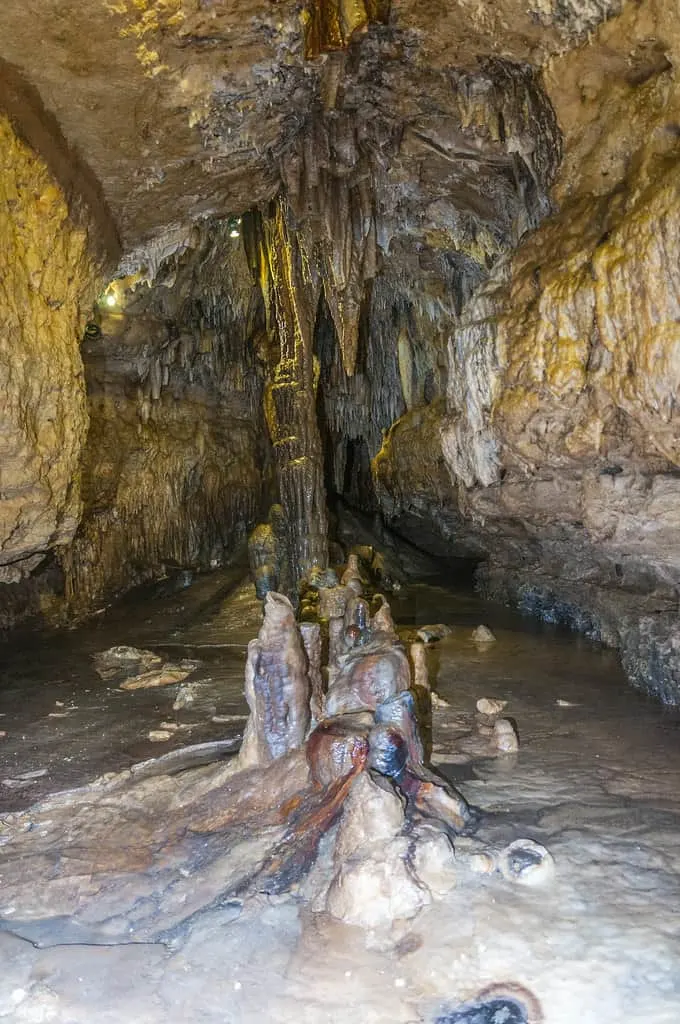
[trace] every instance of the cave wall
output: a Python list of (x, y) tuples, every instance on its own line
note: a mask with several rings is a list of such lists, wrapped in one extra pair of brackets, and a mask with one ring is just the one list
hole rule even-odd
[[(680, 488), (677, 397), (680, 384), (679, 256), (680, 94), (674, 71), (679, 55), (674, 4), (628, 5), (620, 17), (606, 24), (591, 43), (553, 62), (544, 79), (564, 132), (565, 160), (554, 191), (560, 210), (524, 239), (514, 254), (500, 258), (450, 329), (446, 412), (441, 422), (441, 451), (451, 476), (448, 518), (438, 490), (415, 511), (406, 486), (415, 460), (390, 436), (375, 466), (388, 516), (409, 510), (457, 544), (472, 531), (489, 559), (479, 581), (487, 595), (511, 601), (550, 620), (567, 623), (621, 649), (625, 667), (634, 681), (668, 701), (680, 701), (680, 636), (677, 625), (680, 535)], [(465, 529), (450, 530), (457, 515), (465, 521)], [(432, 445), (432, 430), (422, 439)]]
[(87, 312), (101, 283), (101, 268), (89, 250), (87, 223), (78, 224), (70, 217), (66, 197), (44, 163), (16, 134), (8, 118), (0, 117), (0, 379), (0, 584), (18, 583), (40, 565), (50, 551), (71, 541), (78, 525), (82, 507), (80, 461), (88, 430), (88, 412), (79, 340)]
[[(31, 381), (35, 410), (21, 390), (4, 411), (5, 417), (17, 406), (26, 460), (16, 502), (18, 521), (30, 525), (22, 540), (26, 571), (20, 581), (15, 570), (0, 590), (0, 625), (7, 628), (30, 619), (60, 625), (86, 616), (136, 584), (182, 567), (202, 571), (228, 563), (272, 496), (271, 453), (263, 418), (265, 311), (240, 239), (232, 239), (228, 221), (206, 221), (178, 251), (126, 278), (115, 278), (103, 292), (100, 273), (83, 297), (76, 291), (78, 271), (91, 271), (85, 235), (75, 229), (63, 205), (58, 210), (64, 243), (33, 242), (42, 261), (47, 251), (59, 265), (38, 277), (29, 262), (16, 260), (13, 298), (24, 301), (32, 280), (54, 289), (57, 271), (72, 273), (70, 304), (53, 309), (40, 295), (34, 300), (37, 322), (22, 315), (22, 331), (5, 335), (9, 383)], [(8, 518), (13, 509), (5, 497), (13, 463), (5, 459), (0, 470), (5, 487), (0, 513)], [(8, 203), (8, 224), (15, 233), (32, 221)], [(46, 232), (50, 225), (40, 206), (35, 215)], [(41, 444), (46, 447), (45, 469), (38, 459)], [(35, 506), (41, 512), (35, 526), (29, 516)], [(3, 438), (14, 441), (8, 426)], [(34, 484), (26, 467), (34, 469)]]
[(74, 542), (61, 553), (65, 600), (60, 613), (69, 617), (85, 613), (133, 585), (180, 567), (203, 571), (227, 563), (261, 513), (270, 483), (268, 469), (271, 460), (263, 416), (264, 367), (257, 343), (264, 333), (263, 308), (240, 239), (231, 239), (229, 224), (221, 222), (197, 229), (190, 247), (161, 263), (150, 286), (133, 278), (128, 288), (120, 282), (120, 309), (112, 312), (102, 303), (99, 334), (85, 339), (83, 347), (91, 425), (83, 458), (83, 519)]

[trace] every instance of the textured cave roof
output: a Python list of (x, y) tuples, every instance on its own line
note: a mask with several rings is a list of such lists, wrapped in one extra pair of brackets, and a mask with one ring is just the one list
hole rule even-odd
[[(31, 0), (5, 0), (0, 7), (0, 96), (18, 128), (96, 212), (111, 254), (116, 233), (126, 254), (164, 234), (170, 238), (195, 218), (241, 212), (272, 197), (279, 189), (282, 160), (306, 125), (333, 56), (304, 60), (300, 2), (290, 0)], [(389, 121), (393, 135), (392, 157), (403, 196), (410, 181), (429, 203), (442, 202), (442, 178), (462, 175), (452, 164), (473, 160), (462, 193), (477, 176), (495, 166), (502, 184), (511, 162), (496, 140), (484, 138), (484, 169), (478, 170), (480, 144), (442, 138), (460, 76), (481, 70), (493, 78), (493, 60), (506, 71), (509, 64), (541, 66), (549, 56), (579, 44), (598, 23), (620, 9), (618, 0), (393, 0), (389, 26), (373, 26), (352, 44), (352, 58), (343, 68), (346, 96), (353, 81), (352, 117)], [(447, 211), (439, 206), (433, 212), (446, 223)]]

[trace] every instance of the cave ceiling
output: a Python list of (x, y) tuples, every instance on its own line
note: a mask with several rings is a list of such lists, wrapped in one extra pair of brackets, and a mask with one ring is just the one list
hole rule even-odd
[(109, 254), (113, 256), (115, 232), (129, 264), (155, 240), (160, 255), (176, 246), (193, 220), (241, 213), (274, 197), (296, 172), (306, 138), (317, 162), (330, 167), (336, 179), (370, 176), (382, 214), (381, 249), (399, 248), (399, 235), (434, 250), (461, 249), (480, 263), (509, 245), (549, 207), (545, 197), (560, 158), (559, 131), (536, 74), (549, 58), (581, 43), (602, 20), (619, 12), (617, 0), (456, 0), (402, 0), (389, 6), (376, 0), (316, 0), (306, 5), (290, 0), (78, 0), (26, 0), (4, 3), (0, 11), (0, 93), (17, 128), (54, 164), (61, 145), (61, 166), (81, 167), (85, 200), (110, 211)]

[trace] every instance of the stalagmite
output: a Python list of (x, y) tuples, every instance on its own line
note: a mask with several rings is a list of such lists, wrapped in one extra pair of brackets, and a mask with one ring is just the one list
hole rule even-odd
[(285, 596), (271, 592), (266, 595), (264, 619), (258, 638), (249, 644), (246, 671), (246, 696), (251, 710), (240, 755), (243, 766), (263, 765), (301, 746), (304, 741), (310, 721), (310, 686), (307, 657), (295, 620), (293, 608)]
[(383, 595), (379, 594), (375, 596), (381, 600), (380, 606), (371, 619), (371, 628), (375, 631), (383, 633), (393, 641), (397, 641), (398, 637), (395, 625), (389, 605)]

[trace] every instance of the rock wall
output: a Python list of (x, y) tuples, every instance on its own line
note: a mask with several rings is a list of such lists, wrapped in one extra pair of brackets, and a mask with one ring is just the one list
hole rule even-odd
[(83, 369), (79, 346), (85, 312), (91, 305), (102, 277), (90, 253), (86, 226), (77, 226), (70, 217), (65, 197), (41, 159), (16, 136), (10, 122), (0, 116), (0, 375), (0, 584), (16, 583), (33, 571), (53, 548), (69, 543), (77, 528), (81, 510), (80, 459), (89, 426)]
[[(154, 285), (145, 283), (144, 272), (112, 282), (90, 310), (96, 310), (83, 334), (82, 323), (70, 323), (73, 373), (63, 382), (56, 349), (30, 363), (36, 390), (44, 402), (32, 416), (51, 415), (54, 447), (48, 467), (70, 501), (68, 527), (48, 533), (55, 545), (50, 558), (26, 579), (0, 587), (0, 625), (8, 627), (35, 616), (56, 625), (83, 617), (138, 583), (177, 568), (207, 569), (228, 561), (260, 514), (271, 485), (271, 457), (263, 417), (264, 311), (240, 239), (231, 239), (228, 222), (206, 223), (182, 250), (153, 267)], [(51, 499), (37, 482), (35, 498), (23, 487), (47, 521)], [(19, 338), (15, 337), (11, 364), (30, 368)], [(33, 533), (26, 542), (34, 569), (40, 536)], [(53, 245), (54, 258), (68, 266), (69, 253)]]
[[(565, 163), (555, 191), (562, 209), (524, 240), (514, 255), (500, 259), (450, 331), (447, 406), (441, 445), (452, 479), (451, 500), (486, 551), (489, 562), (479, 579), (486, 592), (555, 621), (563, 621), (620, 648), (631, 679), (668, 701), (680, 701), (680, 632), (676, 624), (680, 581), (680, 419), (677, 402), (680, 385), (680, 205), (680, 93), (673, 70), (680, 54), (673, 4), (630, 5), (602, 29), (593, 42), (550, 66), (545, 78), (565, 135)], [(410, 467), (393, 444), (383, 456), (395, 462), (388, 477), (406, 480)]]
[(263, 309), (240, 240), (231, 240), (226, 222), (197, 229), (191, 248), (163, 263), (151, 288), (134, 280), (120, 294), (120, 309), (111, 315), (103, 305), (100, 335), (86, 339), (83, 347), (91, 423), (83, 461), (84, 519), (73, 544), (61, 554), (66, 599), (58, 614), (81, 615), (143, 580), (154, 578), (171, 568), (209, 569), (228, 561), (260, 514), (268, 487), (270, 458), (263, 417), (263, 367), (256, 340), (264, 334)]

